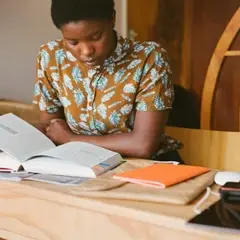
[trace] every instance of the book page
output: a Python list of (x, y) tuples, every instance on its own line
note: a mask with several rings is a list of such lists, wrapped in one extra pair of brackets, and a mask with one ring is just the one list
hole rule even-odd
[(50, 174), (68, 176), (82, 177), (95, 178), (94, 172), (93, 172), (91, 168), (87, 168), (82, 166), (78, 163), (75, 162), (57, 158), (45, 156), (40, 156), (42, 157), (31, 158), (31, 160), (28, 160), (22, 163), (22, 165), (25, 171), (32, 173), (37, 173)]
[(93, 178), (105, 172), (119, 164), (122, 160), (122, 157), (117, 153), (98, 147), (94, 145), (80, 142), (69, 142), (69, 143), (62, 145), (46, 151), (40, 154), (35, 155), (31, 158), (24, 162), (22, 165), (26, 171), (30, 172), (39, 173), (61, 175)]
[(55, 147), (54, 143), (38, 130), (28, 123), (14, 115), (10, 113), (0, 116), (0, 150), (1, 150), (16, 158), (20, 162), (22, 162), (29, 158), (33, 155), (41, 152)]
[(65, 144), (46, 151), (41, 154), (41, 155), (55, 158), (66, 161), (77, 163), (84, 167), (88, 167), (90, 168), (117, 154), (117, 153), (98, 147), (94, 145), (81, 142), (72, 142)]
[(15, 158), (4, 152), (0, 151), (0, 163), (1, 173), (2, 171), (9, 172), (10, 172), (14, 170), (17, 171), (19, 169), (20, 165), (19, 161)]

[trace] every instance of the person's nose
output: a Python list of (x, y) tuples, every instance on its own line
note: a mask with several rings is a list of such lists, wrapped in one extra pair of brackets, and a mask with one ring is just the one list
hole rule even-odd
[(93, 56), (94, 52), (94, 49), (92, 45), (87, 43), (85, 44), (83, 44), (80, 49), (80, 53), (82, 57), (87, 59)]

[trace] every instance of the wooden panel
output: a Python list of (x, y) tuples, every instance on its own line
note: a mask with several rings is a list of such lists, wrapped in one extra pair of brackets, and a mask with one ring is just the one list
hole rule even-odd
[[(198, 97), (197, 102), (201, 101), (203, 86), (210, 60), (217, 44), (224, 30), (239, 6), (239, 0), (233, 0), (229, 1), (221, 0), (194, 0), (194, 13), (192, 35), (192, 55), (191, 80), (191, 87)], [(227, 59), (224, 64), (224, 68), (217, 86), (217, 91), (214, 100), (214, 107), (212, 125), (212, 129), (218, 130), (237, 131), (239, 130), (239, 126), (238, 122), (239, 114), (236, 114), (235, 106), (239, 104), (239, 98), (237, 97), (238, 93), (235, 93), (235, 88), (239, 88), (239, 83), (240, 68), (236, 69), (235, 64), (236, 58), (234, 59)], [(223, 100), (223, 96), (228, 98)], [(233, 88), (233, 84), (235, 84)]]
[(157, 17), (159, 0), (149, 0), (146, 8), (146, 1), (144, 0), (131, 0), (129, 1), (128, 2), (128, 26), (129, 30), (133, 30), (137, 33), (136, 40), (143, 41), (149, 40), (151, 39), (152, 31), (153, 28)]
[[(221, 70), (224, 70), (223, 65), (224, 61), (229, 59), (225, 59), (227, 54), (231, 53), (230, 48), (232, 44), (240, 29), (240, 7), (234, 14), (230, 20), (218, 42), (211, 59), (207, 72), (205, 80), (202, 94), (201, 113), (201, 129), (211, 129), (211, 122), (213, 113), (212, 109), (214, 94), (219, 88), (219, 84)], [(222, 79), (228, 79), (226, 86), (233, 85), (232, 78), (227, 77)], [(232, 68), (231, 64), (228, 69)], [(233, 54), (237, 54), (236, 50)], [(232, 61), (236, 59), (231, 59)], [(238, 118), (238, 114), (236, 119)], [(236, 62), (234, 61), (233, 64)]]
[(187, 89), (190, 89), (191, 85), (191, 73), (190, 68), (191, 70), (191, 56), (192, 36), (193, 23), (194, 5), (194, 1), (192, 0), (184, 0), (184, 18), (183, 37), (184, 35), (182, 46), (182, 54), (181, 52), (182, 57), (181, 61), (182, 69), (180, 73), (181, 74), (180, 81), (181, 86), (182, 86)]
[[(194, 97), (193, 103), (198, 115), (200, 115), (202, 92), (209, 64), (217, 44), (227, 25), (238, 8), (240, 4), (239, 0), (233, 0), (229, 1), (223, 0), (186, 0), (182, 1), (176, 0), (152, 0), (147, 3), (143, 0), (130, 0), (128, 12), (130, 29), (133, 25), (141, 33), (138, 39), (143, 40), (152, 40), (162, 42), (169, 53), (170, 61), (173, 71), (173, 82), (187, 88)], [(238, 57), (231, 56), (238, 54), (240, 41), (238, 37), (232, 47), (235, 52), (228, 52), (229, 57), (224, 61), (223, 68), (217, 86), (216, 93), (213, 98), (211, 128), (216, 130), (239, 131), (239, 127), (240, 123), (239, 118), (239, 111), (240, 93), (239, 95), (240, 83), (239, 79), (240, 71)], [(158, 9), (153, 9), (158, 5)]]
[(130, 30), (134, 30), (138, 35), (135, 40), (145, 41), (148, 40), (159, 42), (164, 46), (168, 52), (170, 62), (173, 72), (172, 78), (174, 83), (180, 83), (181, 61), (182, 44), (183, 38), (184, 16), (184, 1), (174, 0), (151, 0), (146, 4), (146, 0), (128, 0), (128, 26)]
[(240, 132), (231, 132), (217, 131), (205, 130), (191, 129), (181, 128), (167, 127), (166, 132), (171, 136), (179, 140), (184, 144), (184, 148), (181, 150), (179, 152), (184, 161), (188, 164), (204, 166), (216, 169), (226, 170), (233, 171), (240, 171), (240, 166), (239, 162), (240, 150), (239, 146), (240, 138)]
[[(219, 77), (218, 86), (216, 90), (215, 96), (215, 100), (213, 104), (212, 125), (212, 129), (220, 129), (226, 131), (240, 131), (240, 117), (239, 119), (240, 102), (240, 55), (226, 57), (221, 73)], [(232, 47), (232, 49), (240, 49), (240, 30)], [(236, 51), (235, 54), (240, 53)], [(240, 16), (239, 18), (239, 24), (240, 22)]]
[(230, 57), (225, 60), (223, 69), (219, 77), (218, 85), (216, 90), (215, 97), (215, 101), (213, 102), (212, 115), (212, 129), (220, 129), (226, 131), (240, 131), (239, 124), (240, 124), (239, 119), (240, 90), (240, 58), (234, 57)]
[[(156, 19), (153, 31), (153, 35), (150, 37), (155, 41), (160, 42), (165, 47), (168, 52), (171, 67), (173, 72), (172, 79), (175, 84), (179, 83), (181, 82), (180, 78), (182, 65), (182, 51), (183, 39), (185, 39), (185, 43), (187, 43), (187, 37), (188, 31), (184, 37), (184, 1), (174, 0), (159, 0), (159, 5), (158, 16)], [(187, 63), (189, 59), (186, 58)], [(190, 25), (186, 25), (187, 28)]]

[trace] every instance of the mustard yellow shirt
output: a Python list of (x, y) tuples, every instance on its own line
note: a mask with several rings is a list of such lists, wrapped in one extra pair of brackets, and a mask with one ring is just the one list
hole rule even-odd
[[(171, 108), (174, 97), (173, 85), (170, 78), (171, 70), (167, 59), (166, 52), (161, 46), (154, 42), (133, 42), (118, 35), (118, 42), (114, 53), (105, 61), (103, 66), (93, 67), (91, 69), (80, 62), (65, 48), (63, 40), (58, 40), (52, 41), (42, 46), (38, 55), (37, 62), (37, 75), (33, 102), (38, 105), (40, 110), (50, 113), (54, 113), (63, 107), (66, 120), (69, 126), (75, 134), (94, 135), (101, 135), (131, 132), (133, 129), (135, 115), (136, 111), (160, 111)], [(175, 146), (172, 141), (168, 141), (164, 134), (165, 147), (159, 149), (159, 153), (163, 152), (163, 149), (169, 149), (169, 145)]]

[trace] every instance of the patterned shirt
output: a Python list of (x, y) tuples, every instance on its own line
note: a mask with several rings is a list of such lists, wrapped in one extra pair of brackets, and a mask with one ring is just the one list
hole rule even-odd
[[(34, 103), (39, 105), (39, 110), (54, 113), (63, 107), (66, 120), (72, 131), (77, 134), (92, 135), (103, 135), (117, 133), (124, 133), (133, 131), (135, 115), (136, 111), (160, 111), (171, 108), (174, 95), (173, 86), (170, 79), (171, 71), (167, 59), (165, 50), (155, 42), (133, 42), (118, 35), (117, 46), (114, 53), (105, 61), (102, 67), (99, 66), (90, 68), (86, 66), (75, 58), (65, 46), (63, 40), (57, 40), (49, 42), (41, 47), (37, 60), (37, 76), (35, 86)], [(173, 141), (168, 141), (164, 134), (163, 138), (164, 142), (162, 148), (159, 153), (164, 151), (169, 148), (169, 144), (174, 146)]]

